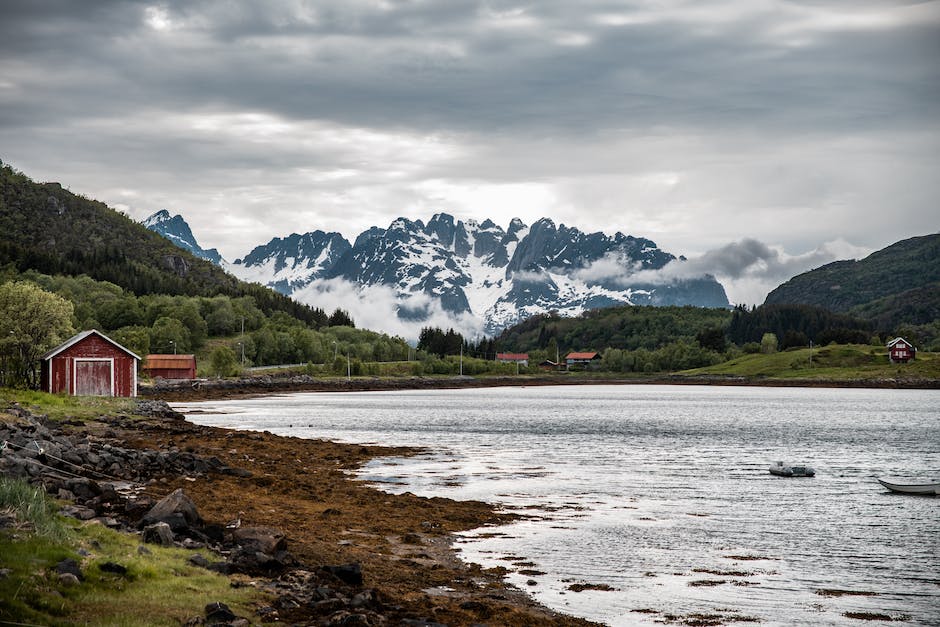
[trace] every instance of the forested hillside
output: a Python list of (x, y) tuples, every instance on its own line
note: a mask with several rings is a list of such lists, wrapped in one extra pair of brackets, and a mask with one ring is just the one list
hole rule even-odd
[(654, 349), (678, 340), (694, 341), (698, 334), (708, 329), (726, 327), (731, 318), (731, 311), (723, 308), (675, 307), (624, 306), (593, 310), (571, 319), (553, 314), (534, 316), (523, 322), (507, 329), (495, 339), (500, 350), (523, 352), (543, 349), (553, 340), (562, 352), (589, 350), (602, 351), (607, 348), (633, 350), (641, 348)]
[(195, 257), (105, 204), (73, 194), (57, 183), (37, 183), (6, 165), (0, 164), (0, 267), (12, 263), (17, 271), (35, 270), (48, 275), (87, 275), (95, 279), (112, 283), (137, 295), (158, 294), (200, 296), (224, 295), (235, 298), (249, 295), (266, 315), (279, 310), (308, 324), (325, 324), (325, 312), (296, 302), (265, 287), (240, 281), (209, 262)]
[[(321, 309), (300, 304), (266, 287), (237, 280), (209, 262), (199, 259), (104, 204), (74, 195), (55, 183), (39, 184), (5, 166), (0, 166), (0, 286), (31, 284), (70, 303), (63, 326), (76, 330), (97, 328), (139, 354), (179, 352), (199, 354), (202, 374), (231, 374), (244, 365), (295, 363), (326, 363), (329, 370), (346, 371), (348, 362), (406, 360), (410, 349), (402, 339), (355, 328), (349, 314), (339, 309), (329, 315)], [(37, 355), (63, 339), (57, 336), (31, 338), (14, 314), (0, 321), (0, 362), (7, 365), (6, 384), (28, 382), (34, 359), (24, 357), (24, 346)], [(6, 302), (9, 311), (19, 311), (20, 305)]]
[(768, 294), (764, 304), (806, 304), (825, 308), (835, 312), (852, 314), (870, 320), (877, 329), (889, 330), (902, 324), (923, 325), (940, 319), (940, 233), (900, 241), (859, 261), (838, 261), (794, 277)]

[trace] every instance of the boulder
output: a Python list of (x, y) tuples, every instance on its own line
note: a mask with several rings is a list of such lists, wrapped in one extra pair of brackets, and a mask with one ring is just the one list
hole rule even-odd
[(74, 559), (67, 558), (59, 562), (56, 566), (56, 571), (59, 575), (68, 574), (72, 575), (80, 581), (85, 580), (79, 565)]
[(158, 522), (166, 522), (175, 531), (181, 531), (189, 527), (201, 527), (203, 523), (194, 503), (185, 494), (180, 487), (161, 500), (140, 520), (139, 527), (148, 526)]
[(286, 550), (287, 546), (286, 539), (283, 533), (275, 529), (263, 527), (241, 527), (232, 531), (232, 539), (234, 543), (246, 548), (253, 548), (258, 551), (272, 555), (280, 551)]
[(214, 602), (205, 606), (205, 625), (212, 625), (227, 624), (237, 618), (235, 615), (226, 604), (219, 602)]
[(250, 548), (239, 548), (230, 555), (228, 565), (229, 572), (240, 573), (251, 575), (272, 576), (277, 575), (297, 562), (288, 551), (279, 551), (274, 554), (269, 554)]
[(157, 544), (163, 546), (172, 546), (174, 541), (174, 535), (169, 525), (163, 522), (159, 522), (154, 524), (146, 526), (142, 532), (142, 541), (146, 543)]
[(123, 576), (127, 574), (127, 569), (125, 566), (112, 562), (108, 561), (103, 563), (99, 565), (99, 569), (103, 572), (120, 575)]

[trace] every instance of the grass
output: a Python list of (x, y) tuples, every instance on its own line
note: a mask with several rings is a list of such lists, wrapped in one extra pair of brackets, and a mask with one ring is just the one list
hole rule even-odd
[(0, 412), (3, 408), (3, 401), (15, 402), (38, 413), (49, 415), (50, 419), (58, 421), (70, 419), (88, 420), (107, 414), (111, 415), (131, 412), (135, 405), (135, 400), (131, 398), (97, 397), (90, 396), (80, 397), (48, 393), (31, 390), (0, 388)]
[[(187, 561), (194, 551), (148, 545), (143, 551), (137, 536), (114, 531), (97, 524), (62, 518), (54, 513), (54, 505), (47, 496), (23, 483), (4, 480), (0, 487), (1, 508), (11, 509), (22, 524), (0, 529), (0, 568), (8, 571), (0, 581), (0, 622), (58, 625), (129, 626), (179, 625), (196, 616), (202, 616), (206, 603), (225, 602), (237, 615), (252, 616), (257, 605), (264, 601), (264, 594), (251, 587), (233, 588), (227, 577), (190, 565)], [(80, 563), (85, 580), (75, 586), (68, 586), (59, 581), (54, 566), (67, 557)], [(114, 562), (127, 568), (127, 574), (118, 575), (100, 570), (105, 562)], [(60, 529), (59, 534), (41, 530), (50, 526)], [(210, 561), (218, 559), (206, 554)]]
[(22, 480), (5, 477), (0, 477), (0, 511), (10, 511), (19, 523), (28, 525), (34, 530), (36, 534), (54, 541), (63, 541), (67, 539), (67, 533), (66, 529), (57, 513), (57, 508), (40, 488), (34, 487)]
[(825, 380), (933, 379), (940, 379), (940, 353), (919, 352), (915, 360), (906, 364), (890, 364), (884, 348), (866, 345), (830, 345), (821, 347), (793, 349), (771, 354), (750, 354), (713, 366), (684, 371), (680, 375), (721, 375), (760, 378)]

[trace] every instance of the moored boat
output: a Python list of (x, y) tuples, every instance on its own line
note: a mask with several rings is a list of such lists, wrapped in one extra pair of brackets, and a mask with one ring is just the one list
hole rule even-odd
[(936, 481), (918, 481), (911, 479), (889, 477), (886, 479), (878, 479), (879, 483), (890, 491), (899, 493), (923, 495), (940, 495), (940, 482)]
[(815, 471), (811, 466), (787, 464), (781, 461), (776, 461), (769, 467), (769, 472), (775, 476), (790, 477), (814, 477)]

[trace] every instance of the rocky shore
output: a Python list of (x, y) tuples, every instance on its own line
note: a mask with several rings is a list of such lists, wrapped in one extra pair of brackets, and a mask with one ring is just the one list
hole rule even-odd
[[(353, 479), (349, 472), (376, 455), (410, 455), (412, 450), (349, 445), (203, 427), (186, 422), (163, 401), (142, 400), (129, 415), (102, 416), (93, 421), (52, 421), (12, 402), (0, 409), (0, 475), (24, 478), (64, 502), (63, 514), (140, 536), (141, 551), (149, 544), (210, 549), (215, 560), (193, 553), (191, 564), (233, 577), (248, 577), (273, 600), (250, 616), (235, 616), (224, 604), (212, 603), (186, 624), (241, 625), (272, 623), (299, 625), (402, 625), (431, 627), (441, 625), (590, 625), (586, 621), (553, 613), (503, 582), (503, 569), (486, 570), (460, 561), (452, 545), (453, 532), (507, 521), (487, 504), (386, 494)], [(81, 579), (81, 566), (68, 559), (57, 566), (58, 577)]]

